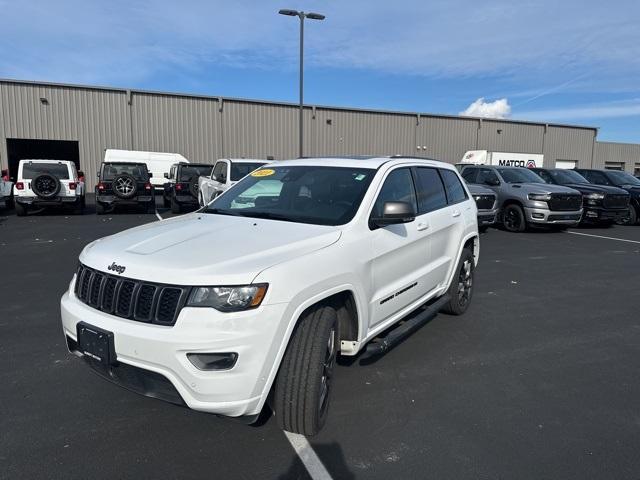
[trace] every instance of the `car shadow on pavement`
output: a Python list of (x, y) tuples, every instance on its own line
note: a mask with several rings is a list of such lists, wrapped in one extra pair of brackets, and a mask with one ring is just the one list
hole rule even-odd
[[(343, 480), (352, 480), (356, 478), (354, 474), (349, 469), (344, 456), (341, 446), (335, 442), (325, 444), (312, 444), (313, 449), (322, 463), (332, 478)], [(287, 470), (277, 478), (280, 480), (318, 478), (314, 471), (308, 473), (302, 461), (296, 456)]]

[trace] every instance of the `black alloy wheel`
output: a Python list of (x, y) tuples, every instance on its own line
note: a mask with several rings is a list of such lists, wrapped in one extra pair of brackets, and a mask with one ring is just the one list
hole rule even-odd
[(59, 179), (53, 175), (47, 173), (43, 173), (36, 176), (31, 182), (31, 187), (34, 193), (39, 197), (43, 199), (50, 199), (54, 197), (59, 193), (61, 186)]

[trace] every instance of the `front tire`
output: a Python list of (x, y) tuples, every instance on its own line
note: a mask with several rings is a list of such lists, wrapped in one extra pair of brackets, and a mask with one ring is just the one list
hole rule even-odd
[(629, 209), (629, 215), (622, 220), (618, 222), (617, 223), (621, 225), (636, 225), (638, 221), (638, 214), (635, 208), (636, 207), (630, 206)]
[(503, 224), (505, 229), (510, 232), (517, 233), (524, 232), (527, 226), (524, 213), (521, 207), (515, 204), (511, 204), (506, 206), (503, 212)]
[(26, 216), (27, 214), (27, 207), (24, 205), (18, 202), (15, 202), (15, 208), (17, 217), (18, 216)]
[(443, 307), (442, 312), (453, 315), (462, 315), (467, 309), (471, 300), (473, 292), (473, 277), (475, 267), (473, 253), (468, 248), (464, 248), (461, 255), (456, 271), (455, 275), (447, 292), (450, 297), (450, 301)]
[(316, 306), (307, 311), (298, 322), (293, 333), (281, 364), (275, 385), (274, 402), (274, 410), (279, 427), (290, 432), (311, 436), (319, 432), (325, 424), (328, 413), (338, 346), (337, 319), (336, 310), (327, 306)]

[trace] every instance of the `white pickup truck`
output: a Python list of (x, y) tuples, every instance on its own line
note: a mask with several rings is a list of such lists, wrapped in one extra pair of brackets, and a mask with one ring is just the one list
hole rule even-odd
[(458, 173), (452, 165), (426, 159), (387, 157), (362, 159), (348, 158), (297, 159), (269, 164), (249, 174), (198, 212), (140, 226), (88, 244), (80, 255), (78, 269), (61, 301), (62, 326), (68, 348), (106, 379), (143, 394), (211, 413), (255, 421), (268, 399), (281, 429), (308, 435), (318, 433), (327, 418), (337, 355), (377, 355), (385, 352), (442, 310), (452, 314), (463, 314), (470, 304), (479, 247), (476, 204)]
[(218, 159), (214, 165), (211, 175), (199, 177), (198, 184), (198, 200), (201, 207), (207, 204), (218, 195), (226, 190), (254, 170), (270, 162), (269, 160), (247, 159)]

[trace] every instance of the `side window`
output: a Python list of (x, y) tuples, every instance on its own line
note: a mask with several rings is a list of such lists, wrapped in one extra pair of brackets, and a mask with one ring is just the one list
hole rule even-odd
[(401, 168), (393, 171), (388, 175), (377, 198), (372, 211), (372, 217), (381, 217), (383, 212), (383, 207), (385, 202), (396, 201), (405, 202), (411, 204), (415, 210), (417, 210), (415, 190), (411, 173), (410, 168)]
[(591, 171), (588, 178), (590, 182), (600, 185), (610, 185), (610, 182), (609, 182), (604, 174), (600, 172)]
[(457, 174), (450, 170), (440, 169), (440, 173), (442, 177), (446, 192), (449, 205), (465, 201), (468, 197), (466, 192)]
[(416, 170), (417, 174), (416, 182), (418, 191), (418, 213), (423, 214), (443, 208), (447, 205), (445, 190), (443, 183), (437, 169), (433, 168), (418, 167)]
[(217, 180), (220, 175), (226, 177), (226, 162), (218, 162), (215, 166), (213, 171), (213, 175)]
[(176, 175), (176, 166), (172, 166), (170, 170), (170, 176), (169, 174), (170, 179), (175, 179)]
[(476, 178), (477, 178), (478, 170), (477, 168), (467, 168), (463, 170), (462, 175), (462, 176), (466, 182), (470, 183), (477, 183)]

